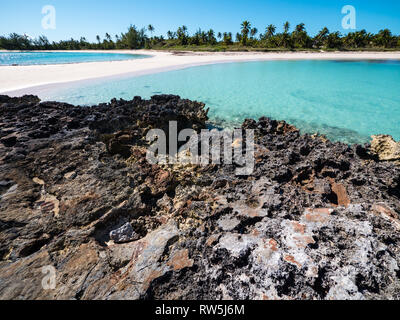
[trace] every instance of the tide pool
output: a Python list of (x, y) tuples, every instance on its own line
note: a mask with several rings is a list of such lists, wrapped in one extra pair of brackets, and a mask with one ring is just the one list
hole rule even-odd
[(135, 96), (150, 97), (156, 94), (177, 94), (181, 97), (204, 102), (210, 109), (209, 117), (212, 123), (227, 126), (239, 125), (245, 118), (257, 119), (263, 115), (278, 120), (284, 120), (296, 126), (303, 132), (324, 134), (332, 140), (350, 143), (364, 143), (369, 141), (369, 137), (374, 134), (391, 134), (395, 139), (400, 140), (400, 61), (395, 61), (265, 61), (209, 65), (125, 79), (111, 80), (59, 89), (40, 96), (44, 100), (55, 100), (81, 105), (90, 105), (109, 101), (113, 98), (131, 99)]
[(36, 65), (59, 64), (79, 63), (86, 62), (116, 61), (145, 58), (149, 56), (144, 55), (122, 54), (113, 53), (79, 52), (0, 52), (0, 66), (5, 65)]

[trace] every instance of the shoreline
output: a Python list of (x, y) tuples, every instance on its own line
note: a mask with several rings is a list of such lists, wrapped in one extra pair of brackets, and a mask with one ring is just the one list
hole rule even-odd
[(363, 60), (400, 60), (400, 52), (277, 52), (222, 52), (192, 52), (188, 51), (176, 52), (171, 52), (151, 50), (75, 50), (66, 52), (86, 52), (109, 53), (137, 54), (150, 55), (148, 58), (117, 61), (91, 62), (64, 64), (20, 66), (0, 66), (0, 94), (26, 94), (31, 93), (31, 89), (42, 89), (52, 85), (63, 85), (85, 81), (126, 77), (131, 77), (164, 72), (204, 65), (224, 63), (260, 61), (297, 60), (348, 60), (352, 61)]

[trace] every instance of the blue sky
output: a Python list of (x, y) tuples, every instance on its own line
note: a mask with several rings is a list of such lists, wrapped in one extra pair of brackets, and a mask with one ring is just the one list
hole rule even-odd
[[(229, 31), (235, 33), (239, 30), (241, 22), (247, 19), (262, 32), (268, 24), (275, 24), (281, 30), (284, 21), (288, 20), (292, 26), (304, 22), (309, 33), (314, 34), (326, 25), (331, 31), (337, 30), (346, 33), (342, 28), (341, 23), (342, 18), (341, 9), (344, 5), (353, 5), (357, 11), (357, 30), (366, 29), (370, 32), (376, 32), (385, 27), (389, 28), (396, 34), (400, 34), (400, 0), (289, 0), (280, 1), (272, 0), (249, 0), (245, 1), (229, 0), (128, 0), (2, 0), (0, 16), (0, 36), (14, 32), (35, 37), (42, 34), (46, 35), (50, 40), (59, 40), (72, 38), (79, 39), (82, 35), (93, 42), (98, 33), (102, 38), (107, 31), (113, 36), (126, 30), (129, 25), (146, 26), (150, 23), (156, 28), (155, 35), (165, 34), (169, 30), (176, 30), (179, 25), (186, 25), (191, 33), (200, 27), (205, 30), (212, 28), (217, 32)], [(41, 23), (43, 16), (41, 12), (44, 5), (53, 5), (56, 10), (56, 30), (43, 30)]]

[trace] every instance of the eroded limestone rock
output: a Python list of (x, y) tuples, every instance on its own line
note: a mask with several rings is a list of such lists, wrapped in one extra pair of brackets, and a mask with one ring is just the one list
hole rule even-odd
[(387, 135), (373, 135), (371, 145), (371, 150), (374, 154), (378, 155), (379, 159), (383, 161), (400, 161), (400, 142), (396, 142), (391, 136)]
[(112, 240), (116, 243), (123, 243), (133, 241), (138, 239), (138, 236), (133, 229), (131, 224), (128, 222), (119, 228), (110, 232), (110, 239)]
[[(301, 135), (297, 129), (283, 122), (264, 118), (245, 121), (242, 127), (255, 130), (255, 166), (252, 175), (239, 177), (235, 175), (235, 165), (225, 164), (202, 167), (194, 165), (151, 165), (146, 160), (147, 143), (144, 138), (150, 128), (168, 129), (168, 120), (177, 121), (179, 128), (204, 129), (208, 115), (203, 104), (181, 99), (175, 96), (156, 96), (147, 101), (137, 97), (130, 101), (114, 100), (107, 104), (84, 108), (53, 102), (40, 103), (37, 97), (10, 98), (0, 95), (0, 299), (345, 299), (400, 299), (400, 167), (392, 161), (379, 161), (369, 153), (368, 146), (351, 146), (332, 142), (318, 136)], [(45, 265), (56, 269), (56, 289), (44, 290), (41, 284)], [(383, 145), (394, 146), (385, 139)]]

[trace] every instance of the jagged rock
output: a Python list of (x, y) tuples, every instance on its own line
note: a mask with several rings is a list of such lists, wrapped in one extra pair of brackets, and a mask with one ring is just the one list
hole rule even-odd
[(342, 184), (334, 182), (333, 181), (331, 188), (332, 188), (332, 192), (336, 195), (338, 205), (347, 207), (350, 203), (350, 201), (349, 197), (347, 193), (346, 187)]
[(133, 229), (130, 223), (128, 222), (119, 228), (110, 232), (110, 239), (114, 241), (116, 243), (123, 243), (132, 241), (137, 240), (138, 236)]
[(391, 136), (387, 135), (372, 135), (371, 150), (372, 152), (378, 155), (380, 161), (400, 161), (400, 142), (396, 142)]
[(240, 223), (240, 219), (239, 221), (236, 217), (228, 216), (223, 216), (218, 222), (219, 227), (223, 230), (226, 231), (231, 231), (235, 229)]
[[(118, 278), (112, 279), (114, 274), (108, 274), (104, 279), (98, 279), (98, 283), (91, 283), (85, 294), (85, 299), (107, 299), (111, 300), (120, 299), (140, 299), (146, 292), (152, 281), (162, 276), (174, 268), (174, 255), (171, 255), (169, 262), (165, 263), (162, 260), (164, 254), (169, 251), (169, 246), (173, 244), (177, 239), (179, 232), (175, 222), (172, 220), (149, 234), (144, 238), (134, 243), (126, 244), (125, 251), (129, 251), (130, 255), (130, 259), (128, 263), (120, 268)], [(177, 258), (182, 260), (182, 257)], [(187, 266), (191, 265), (188, 262)], [(112, 251), (115, 253), (119, 251)]]
[[(255, 130), (255, 171), (249, 176), (235, 176), (235, 165), (223, 163), (205, 167), (193, 165), (150, 165), (146, 159), (147, 142), (144, 138), (150, 128), (168, 129), (168, 120), (178, 121), (178, 129), (189, 128), (198, 130), (206, 128), (207, 114), (204, 104), (181, 99), (176, 96), (160, 95), (147, 100), (136, 97), (132, 101), (113, 100), (109, 103), (85, 108), (54, 102), (40, 102), (37, 97), (29, 96), (18, 98), (0, 97), (0, 299), (347, 299), (400, 299), (400, 167), (392, 161), (381, 161), (365, 146), (334, 143), (319, 136), (301, 135), (297, 129), (283, 122), (269, 119), (247, 120), (241, 127)], [(44, 290), (41, 284), (45, 265), (56, 269), (56, 289)], [(393, 146), (392, 140), (384, 138), (378, 146)]]

